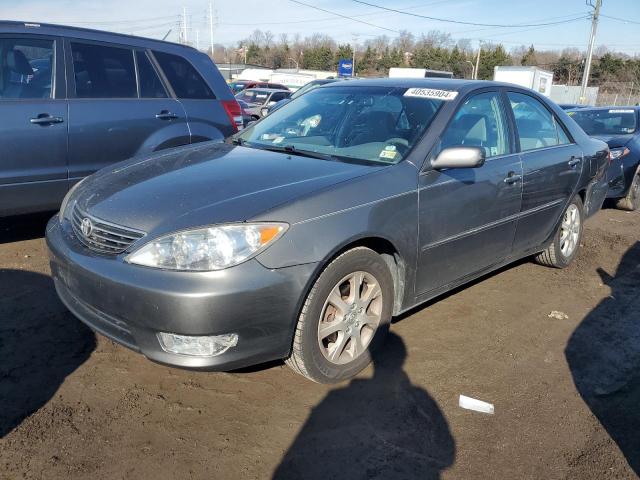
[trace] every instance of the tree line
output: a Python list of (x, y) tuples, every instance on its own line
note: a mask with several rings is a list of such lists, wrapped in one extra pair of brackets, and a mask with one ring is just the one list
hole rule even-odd
[[(438, 31), (430, 31), (419, 36), (404, 32), (392, 39), (384, 35), (356, 44), (355, 64), (357, 76), (375, 76), (386, 75), (390, 67), (409, 67), (451, 71), (457, 78), (470, 78), (476, 61), (477, 51), (468, 39), (454, 40), (449, 33)], [(353, 58), (353, 44), (339, 44), (327, 35), (315, 34), (302, 38), (298, 35), (290, 37), (284, 33), (277, 38), (269, 31), (255, 30), (251, 35), (233, 47), (216, 45), (213, 53), (214, 61), (221, 63), (245, 63), (261, 65), (270, 68), (295, 68), (336, 71), (339, 58)], [(478, 79), (492, 79), (495, 66), (502, 65), (536, 66), (554, 72), (554, 82), (560, 84), (575, 85), (580, 83), (584, 66), (584, 52), (572, 47), (559, 50), (536, 50), (533, 45), (518, 47), (508, 50), (501, 43), (482, 43), (478, 75)], [(601, 47), (595, 51), (590, 84), (599, 85), (609, 82), (640, 82), (640, 56), (633, 57)]]

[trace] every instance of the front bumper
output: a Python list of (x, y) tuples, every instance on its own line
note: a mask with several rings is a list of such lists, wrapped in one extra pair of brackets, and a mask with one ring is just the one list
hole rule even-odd
[[(95, 254), (78, 242), (68, 225), (63, 227), (56, 215), (48, 224), (46, 237), (55, 287), (63, 303), (82, 321), (94, 330), (156, 362), (178, 367), (208, 370), (229, 370), (285, 357), (289, 354), (296, 320), (307, 287), (314, 274), (317, 263), (270, 270), (254, 259), (232, 268), (216, 272), (176, 272), (130, 265), (123, 261), (124, 255), (110, 257)], [(161, 331), (184, 335), (216, 335), (238, 333), (238, 344), (217, 357), (196, 357), (167, 353), (161, 347), (156, 334)]]

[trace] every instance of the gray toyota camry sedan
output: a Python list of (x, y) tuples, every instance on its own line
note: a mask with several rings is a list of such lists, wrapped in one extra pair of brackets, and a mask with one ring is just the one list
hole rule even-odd
[(134, 159), (108, 167), (82, 181), (66, 197), (59, 214), (50, 221), (47, 232), (53, 278), (62, 302), (89, 327), (159, 363), (194, 369), (227, 370), (282, 358), (296, 371), (316, 382), (331, 383), (353, 376), (369, 364), (373, 350), (381, 348), (392, 317), (519, 258), (533, 255), (541, 264), (563, 268), (577, 256), (585, 220), (600, 208), (606, 192), (607, 145), (586, 135), (559, 107), (531, 90), (492, 82), (433, 79), (381, 79), (333, 83), (303, 95), (224, 143), (205, 143)]

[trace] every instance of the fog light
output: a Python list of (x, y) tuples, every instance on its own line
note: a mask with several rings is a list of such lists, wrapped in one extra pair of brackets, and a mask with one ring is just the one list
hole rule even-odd
[(187, 336), (161, 332), (158, 335), (159, 342), (164, 351), (175, 354), (203, 357), (220, 355), (232, 347), (237, 346), (238, 334), (227, 334), (215, 336)]

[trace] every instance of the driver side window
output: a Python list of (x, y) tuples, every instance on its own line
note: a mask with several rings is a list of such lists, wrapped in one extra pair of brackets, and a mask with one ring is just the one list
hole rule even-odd
[(463, 146), (482, 147), (485, 151), (486, 158), (493, 157), (510, 153), (509, 141), (506, 118), (502, 107), (502, 103), (498, 92), (486, 92), (468, 98), (458, 110), (453, 119), (444, 132), (441, 139), (441, 145), (443, 149), (448, 147)]

